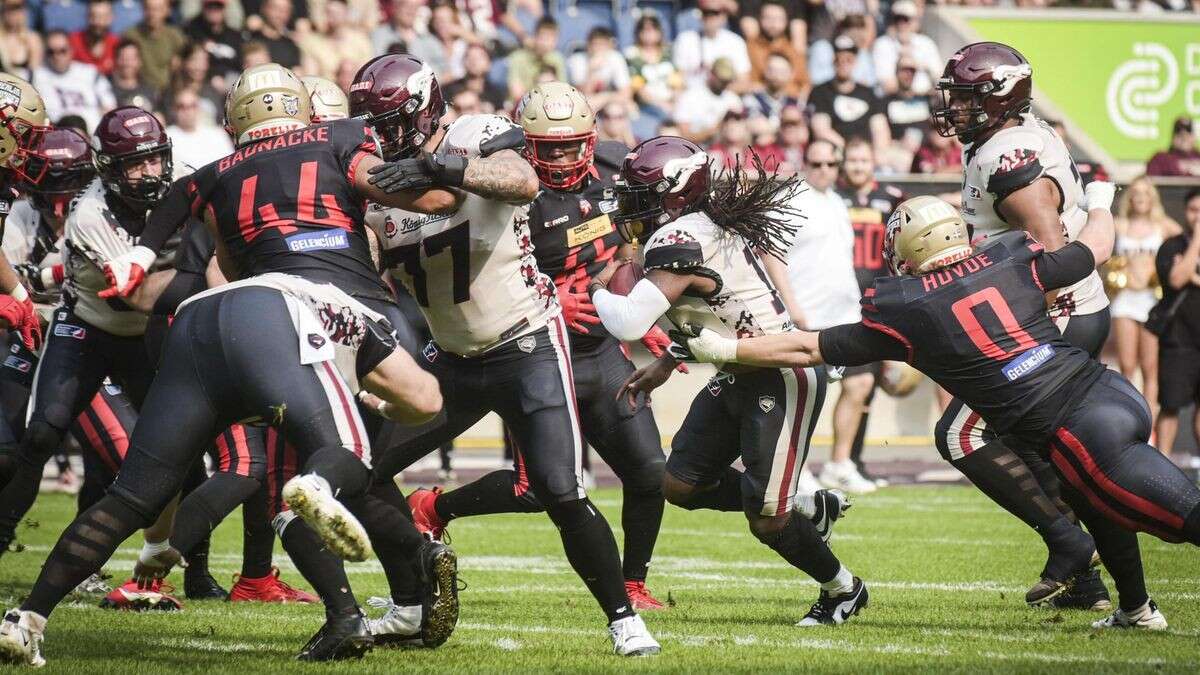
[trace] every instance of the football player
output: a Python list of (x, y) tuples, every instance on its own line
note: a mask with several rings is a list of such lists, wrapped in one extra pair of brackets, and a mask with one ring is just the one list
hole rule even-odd
[[(735, 337), (789, 332), (795, 329), (774, 283), (795, 230), (787, 223), (797, 214), (786, 204), (795, 196), (800, 181), (767, 176), (749, 184), (740, 169), (714, 183), (708, 155), (692, 142), (664, 135), (641, 143), (624, 158), (617, 190), (616, 227), (626, 241), (643, 243), (645, 275), (625, 297), (604, 290), (620, 263), (613, 261), (589, 283), (588, 293), (607, 331), (619, 339), (637, 339), (665, 314), (673, 324), (706, 326)], [(821, 584), (820, 596), (797, 626), (842, 624), (868, 605), (868, 587), (837, 560), (812, 521), (797, 511), (797, 482), (825, 396), (826, 376), (822, 368), (742, 368), (730, 363), (696, 397), (676, 437), (665, 469), (664, 492), (668, 502), (689, 510), (704, 508), (744, 513), (754, 537)], [(630, 375), (621, 394), (631, 407), (648, 404), (649, 393), (666, 381), (678, 363), (670, 353)], [(740, 455), (746, 471), (730, 466)]]
[(310, 96), (312, 111), (312, 123), (319, 123), (349, 117), (349, 105), (347, 95), (333, 81), (317, 76), (304, 76), (301, 80)]
[[(375, 175), (377, 187), (387, 190), (425, 190), (446, 187), (466, 189), (465, 200), (445, 216), (428, 216), (403, 210), (371, 209), (367, 219), (379, 236), (385, 265), (405, 286), (424, 312), (434, 337), (425, 350), (426, 367), (437, 376), (445, 395), (445, 420), (382, 455), (377, 480), (386, 480), (494, 410), (504, 419), (523, 458), (527, 482), (560, 532), (567, 558), (605, 612), (615, 652), (622, 655), (656, 654), (660, 649), (626, 595), (616, 541), (606, 520), (587, 498), (581, 475), (582, 444), (566, 326), (552, 281), (539, 270), (530, 233), (527, 209), (517, 209), (535, 198), (539, 185), (535, 171), (515, 150), (524, 146), (521, 128), (496, 115), (463, 115), (446, 129), (439, 124), (446, 105), (432, 70), (410, 55), (384, 55), (366, 64), (358, 73), (350, 93), (352, 115), (367, 119), (383, 142), (385, 157), (400, 158)], [(448, 514), (469, 513), (470, 490), (458, 494), (459, 502), (441, 504)], [(373, 625), (377, 633), (390, 632), (391, 611)]]
[[(1051, 127), (1031, 113), (1032, 67), (1020, 53), (1004, 44), (983, 41), (963, 47), (950, 58), (938, 83), (933, 118), (934, 127), (942, 136), (957, 136), (963, 143), (962, 213), (973, 238), (987, 238), (1013, 229), (1024, 230), (1052, 252), (1073, 239), (1088, 218), (1080, 206), (1083, 193), (1080, 177), (1066, 145)], [(935, 442), (942, 455), (998, 504), (1037, 530), (1055, 558), (1055, 548), (1068, 549), (1078, 539), (1070, 509), (1058, 497), (1058, 479), (1037, 448), (1009, 447), (988, 427), (985, 419), (960, 400), (950, 403), (935, 429)], [(1051, 293), (1050, 316), (1069, 342), (1095, 357), (1099, 354), (1109, 331), (1108, 301), (1098, 274), (1093, 273), (1075, 284)], [(1111, 606), (1107, 592), (1096, 570), (1066, 584), (1051, 560), (1025, 599), (1032, 605), (1042, 604), (1107, 611)]]
[[(996, 432), (1036, 447), (1063, 480), (1063, 495), (1095, 536), (1100, 555), (1117, 582), (1120, 608), (1092, 627), (1166, 629), (1166, 620), (1146, 592), (1137, 546), (1118, 548), (1122, 541), (1105, 535), (1111, 530), (1144, 531), (1170, 542), (1200, 543), (1200, 490), (1185, 474), (1148, 443), (1151, 411), (1131, 383), (1067, 341), (1045, 310), (1044, 293), (1085, 281), (1111, 254), (1114, 236), (1111, 212), (1112, 184), (1094, 183), (1088, 187), (1088, 224), (1074, 232), (1073, 242), (1051, 253), (1024, 231), (998, 235), (978, 247), (971, 246), (967, 226), (954, 208), (934, 197), (919, 197), (903, 203), (889, 221), (884, 253), (895, 276), (879, 280), (863, 300), (864, 320), (814, 333), (802, 332), (736, 341), (707, 330), (687, 343), (699, 360), (785, 367), (808, 367), (822, 363), (849, 365), (883, 359), (906, 360), (982, 415)], [(1089, 566), (1088, 549), (1081, 549), (1080, 566)]]
[[(636, 611), (664, 608), (646, 588), (645, 580), (663, 514), (662, 480), (665, 458), (652, 412), (648, 407), (628, 408), (616, 396), (622, 382), (634, 369), (618, 341), (605, 332), (586, 295), (587, 283), (614, 257), (631, 258), (633, 246), (622, 241), (609, 216), (617, 208), (612, 184), (628, 148), (616, 141), (596, 141), (595, 118), (587, 100), (572, 86), (554, 81), (535, 86), (520, 103), (518, 118), (525, 135), (524, 156), (535, 169), (542, 187), (527, 211), (528, 224), (538, 269), (553, 279), (569, 332), (574, 386), (584, 438), (612, 466), (623, 484), (622, 527), (625, 536), (623, 569), (626, 591)], [(419, 489), (409, 496), (416, 523), (436, 537), (451, 518), (490, 513), (543, 510), (540, 502), (530, 489), (518, 447), (513, 470), (497, 471), (449, 493)], [(657, 358), (669, 343), (666, 333), (654, 326), (641, 340)]]
[[(385, 319), (342, 289), (388, 298), (370, 258), (361, 212), (365, 199), (431, 212), (454, 207), (459, 197), (446, 191), (429, 191), (419, 196), (389, 195), (368, 183), (368, 170), (379, 164), (372, 136), (360, 121), (342, 120), (311, 126), (309, 95), (292, 72), (273, 63), (244, 71), (226, 101), (226, 118), (239, 150), (193, 174), (186, 203), (206, 222), (215, 240), (222, 274), (236, 281), (196, 295), (181, 305), (167, 338), (159, 372), (145, 403), (123, 469), (107, 495), (63, 532), (26, 603), (0, 623), (0, 652), (7, 660), (36, 665), (44, 662), (40, 648), (46, 617), (76, 583), (98, 568), (132, 531), (154, 520), (178, 491), (186, 469), (219, 432), (239, 420), (260, 419), (279, 429), (293, 448), (302, 474), (288, 479), (281, 497), (319, 536), (311, 545), (325, 546), (342, 557), (361, 561), (374, 547), (393, 564), (414, 562), (439, 592), (430, 620), (445, 639), (457, 621), (456, 560), (448, 546), (426, 542), (404, 516), (368, 493), (370, 447), (353, 399), (359, 384), (373, 395), (372, 404), (383, 415), (408, 423), (426, 421), (441, 407), (437, 385), (396, 344)], [(326, 622), (301, 652), (300, 659), (323, 660), (360, 656), (373, 641), (347, 583), (335, 570), (301, 570), (325, 603)], [(141, 248), (110, 260), (106, 271), (119, 295), (136, 293), (155, 253), (179, 222), (164, 218)]]

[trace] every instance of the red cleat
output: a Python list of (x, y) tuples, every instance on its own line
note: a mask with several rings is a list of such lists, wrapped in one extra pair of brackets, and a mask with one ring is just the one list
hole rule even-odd
[(318, 597), (310, 593), (295, 588), (280, 579), (278, 568), (272, 568), (272, 572), (264, 577), (252, 578), (234, 574), (235, 583), (230, 591), (229, 598), (230, 602), (249, 601), (287, 603), (316, 603), (321, 601)]
[(417, 529), (434, 541), (441, 542), (445, 533), (446, 524), (437, 513), (434, 506), (437, 496), (443, 492), (440, 487), (429, 489), (420, 488), (411, 493), (406, 500), (413, 514), (413, 520)]
[(664, 604), (655, 598), (647, 589), (644, 581), (625, 580), (625, 586), (631, 605), (635, 611), (648, 611), (661, 610), (667, 608)]
[(139, 589), (136, 579), (131, 579), (106, 595), (99, 604), (100, 608), (134, 611), (156, 610), (171, 611), (181, 610), (183, 606), (179, 600), (167, 593), (175, 589), (160, 579), (154, 580), (147, 588)]

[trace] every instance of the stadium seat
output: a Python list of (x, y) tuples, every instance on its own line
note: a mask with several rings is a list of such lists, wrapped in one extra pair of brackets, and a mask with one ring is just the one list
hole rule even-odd
[(559, 25), (559, 50), (567, 57), (575, 50), (584, 48), (588, 33), (597, 26), (603, 26), (613, 29), (613, 21), (611, 4), (587, 3), (567, 7), (555, 17)]
[(137, 0), (116, 0), (112, 3), (113, 7), (113, 22), (111, 30), (116, 34), (121, 34), (142, 21), (143, 13), (142, 1)]
[(71, 32), (82, 30), (86, 25), (87, 3), (82, 0), (43, 0), (40, 11), (43, 31), (60, 30)]
[(699, 31), (701, 28), (701, 18), (699, 10), (695, 8), (684, 10), (677, 13), (675, 17), (675, 35), (688, 31)]

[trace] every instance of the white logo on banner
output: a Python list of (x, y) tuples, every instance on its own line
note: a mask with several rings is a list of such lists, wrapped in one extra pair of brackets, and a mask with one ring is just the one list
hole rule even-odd
[(1107, 111), (1112, 124), (1123, 134), (1131, 138), (1143, 140), (1153, 140), (1159, 136), (1159, 108), (1168, 102), (1174, 94), (1179, 84), (1179, 68), (1176, 58), (1165, 45), (1158, 43), (1134, 43), (1133, 48), (1134, 58), (1126, 61), (1116, 68), (1109, 79), (1106, 94)]

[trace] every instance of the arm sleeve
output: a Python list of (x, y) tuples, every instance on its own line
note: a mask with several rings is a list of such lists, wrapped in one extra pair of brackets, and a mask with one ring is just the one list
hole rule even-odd
[(175, 180), (164, 199), (148, 214), (146, 226), (139, 239), (139, 245), (158, 253), (175, 232), (185, 224), (195, 208), (193, 195), (195, 188), (191, 175)]
[(822, 359), (827, 364), (841, 366), (857, 366), (883, 360), (907, 361), (909, 355), (905, 345), (885, 333), (869, 328), (861, 323), (838, 325), (819, 332), (818, 341)]
[(627, 296), (616, 295), (604, 289), (597, 290), (591, 300), (606, 330), (616, 338), (623, 341), (638, 341), (670, 307), (670, 302), (653, 282), (643, 279), (638, 282)]
[(1083, 280), (1095, 270), (1095, 258), (1090, 248), (1080, 242), (1072, 242), (1054, 252), (1044, 252), (1030, 263), (1035, 276), (1045, 291), (1066, 287)]

